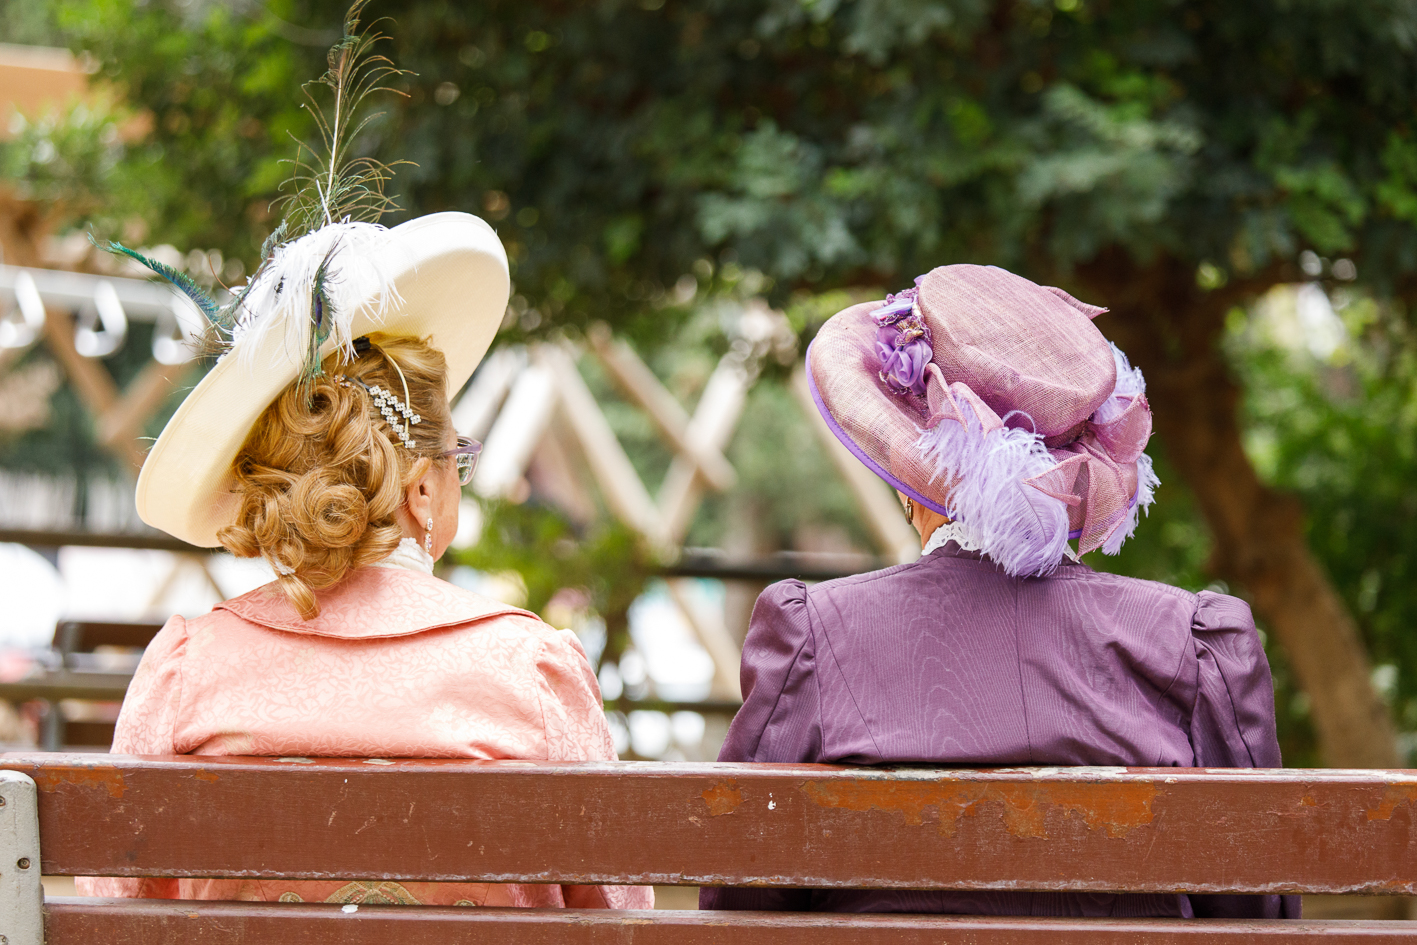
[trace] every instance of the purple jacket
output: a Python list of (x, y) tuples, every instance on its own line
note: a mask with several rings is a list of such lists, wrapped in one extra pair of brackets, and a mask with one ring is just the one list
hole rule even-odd
[[(745, 702), (729, 729), (720, 762), (919, 763), (959, 765), (1279, 767), (1271, 674), (1246, 603), (1211, 591), (1192, 594), (1169, 586), (1106, 574), (1067, 560), (1047, 578), (1011, 578), (990, 562), (951, 543), (913, 563), (809, 586), (788, 580), (768, 588), (757, 601), (743, 653), (741, 676)], [(1299, 897), (989, 892), (748, 889), (703, 888), (701, 908), (1023, 915), (1299, 917)]]

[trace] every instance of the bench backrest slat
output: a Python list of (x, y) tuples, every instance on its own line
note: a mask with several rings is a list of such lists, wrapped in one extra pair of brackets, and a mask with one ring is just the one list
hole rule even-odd
[(134, 623), (66, 620), (57, 623), (54, 638), (54, 647), (65, 657), (73, 653), (89, 653), (99, 646), (113, 646), (140, 649), (145, 648), (162, 628), (161, 623)]
[(39, 785), (42, 861), (45, 874), (365, 878), (522, 882), (738, 884), (832, 887), (1238, 892), (1417, 893), (1417, 839), (1413, 832), (1417, 771), (1113, 769), (880, 770), (807, 765), (533, 764), (524, 762), (299, 760), (217, 757), (132, 758), (120, 756), (9, 754), (0, 766), (29, 774)]

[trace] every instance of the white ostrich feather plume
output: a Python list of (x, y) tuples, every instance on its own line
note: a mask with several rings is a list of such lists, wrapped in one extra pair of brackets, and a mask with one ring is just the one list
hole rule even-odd
[(373, 223), (348, 221), (326, 225), (277, 249), (241, 294), (240, 311), (232, 330), (232, 348), (249, 368), (270, 367), (255, 364), (256, 352), (271, 334), (282, 336), (281, 354), (296, 364), (304, 365), (314, 326), (312, 315), (319, 271), (324, 265), (323, 290), (329, 305), (324, 315), (328, 328), (328, 342), (353, 356), (352, 320), (357, 312), (368, 306), (376, 322), (401, 301), (390, 275), (397, 265), (397, 249), (385, 226)]

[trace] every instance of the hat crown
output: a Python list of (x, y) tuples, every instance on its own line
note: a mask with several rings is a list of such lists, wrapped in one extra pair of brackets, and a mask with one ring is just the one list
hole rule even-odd
[(960, 264), (936, 268), (919, 280), (917, 304), (932, 336), (933, 359), (947, 383), (964, 383), (1010, 426), (1027, 426), (1047, 439), (1065, 436), (1087, 420), (1112, 393), (1117, 379), (1110, 345), (1088, 315), (1105, 311), (1079, 302), (1060, 290), (1041, 286), (998, 267)]

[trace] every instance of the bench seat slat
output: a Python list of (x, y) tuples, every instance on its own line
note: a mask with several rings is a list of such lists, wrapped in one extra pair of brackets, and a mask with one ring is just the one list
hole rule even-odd
[(43, 870), (50, 875), (203, 876), (424, 880), (906, 888), (1027, 889), (1046, 891), (1417, 893), (1417, 837), (1412, 830), (1417, 771), (1113, 769), (868, 770), (809, 765), (537, 764), (522, 762), (303, 760), (221, 757), (132, 758), (123, 756), (10, 754), (0, 766), (29, 773), (39, 785)]
[(975, 945), (1116, 945), (1242, 945), (1253, 942), (1385, 943), (1417, 941), (1417, 925), (1398, 922), (1339, 920), (1286, 922), (1213, 920), (1022, 918), (950, 916), (818, 914), (756, 912), (716, 913), (653, 911), (479, 909), (383, 906), (344, 912), (339, 905), (192, 901), (51, 899), (46, 905), (46, 945), (187, 945), (336, 945), (389, 945), (407, 942), (436, 945), (482, 941), (536, 945), (703, 945), (710, 943), (793, 945), (928, 945), (957, 942)]

